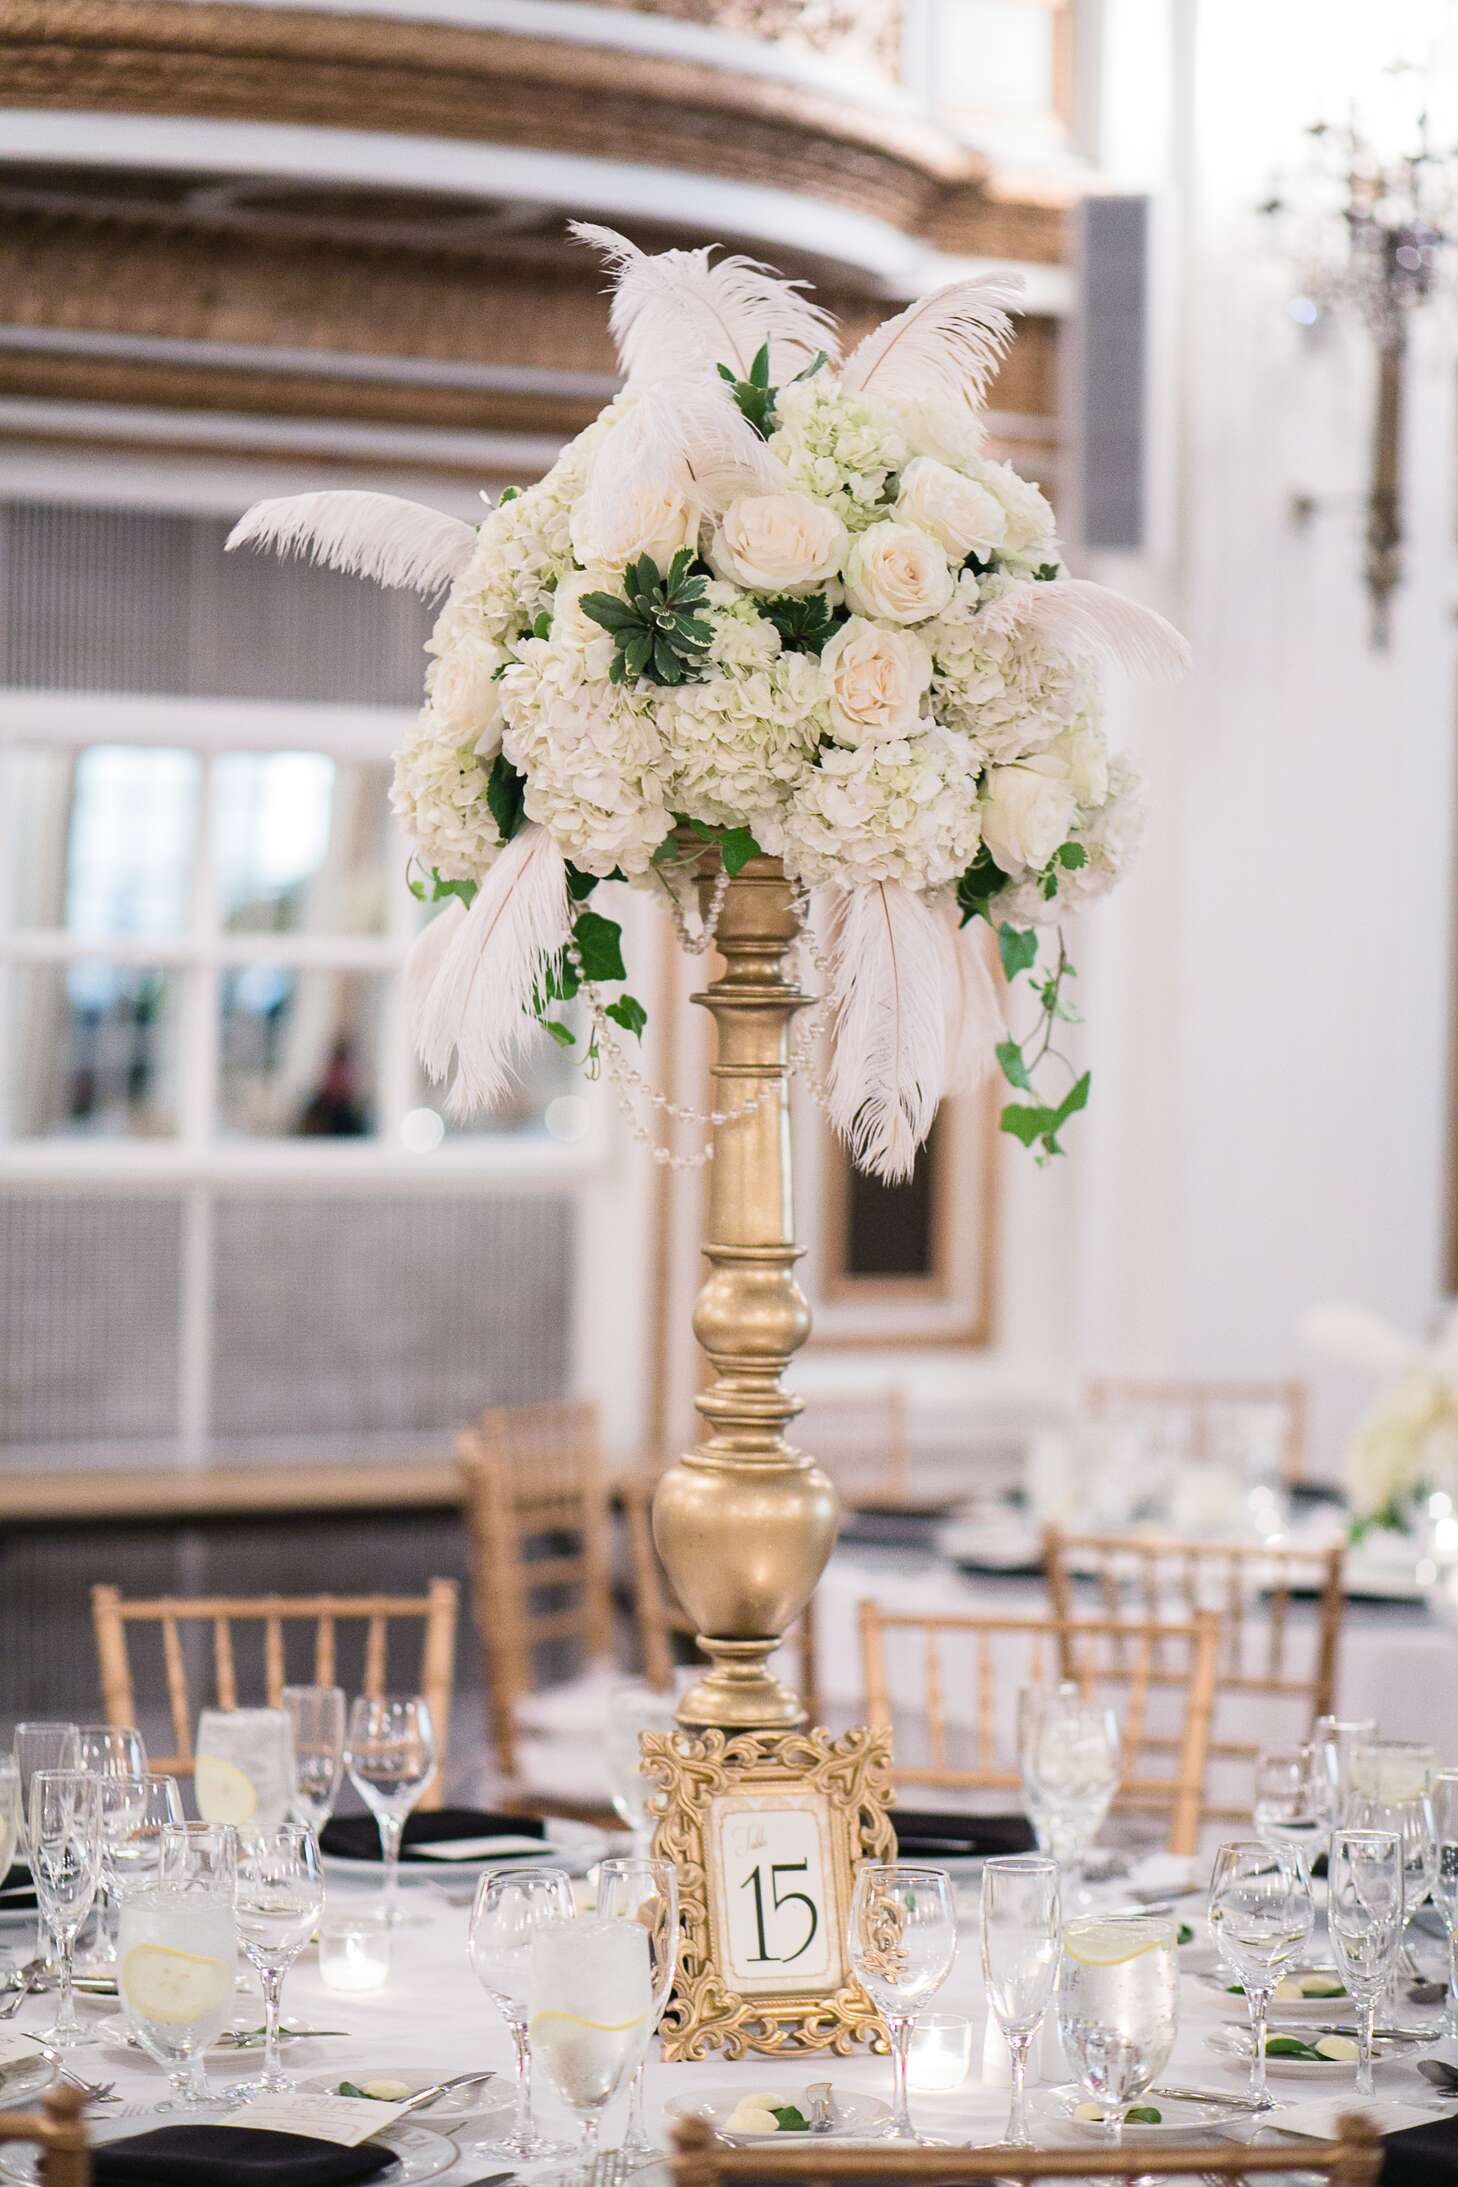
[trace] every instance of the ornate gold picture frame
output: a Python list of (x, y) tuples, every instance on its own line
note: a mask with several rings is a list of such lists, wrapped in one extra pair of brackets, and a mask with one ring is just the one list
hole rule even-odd
[(680, 1970), (660, 2028), (666, 2060), (697, 2060), (718, 2049), (731, 2058), (801, 2049), (848, 2052), (880, 2035), (880, 2018), (849, 1970), (845, 1935), (855, 1872), (861, 1861), (894, 1858), (895, 1838), (890, 1818), (890, 1733), (861, 1727), (834, 1738), (821, 1731), (645, 1734), (641, 1742), (644, 1771), (658, 1783), (649, 1805), (656, 1819), (654, 1852), (678, 1865), (681, 1918)]

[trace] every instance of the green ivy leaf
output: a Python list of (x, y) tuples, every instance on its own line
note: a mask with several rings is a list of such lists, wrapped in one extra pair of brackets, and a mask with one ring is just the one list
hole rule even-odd
[(1034, 1091), (1032, 1080), (1029, 1076), (1020, 1045), (1010, 1038), (997, 1044), (995, 1054), (1004, 1076), (1012, 1086), (1020, 1090), (1030, 1092)]
[(1085, 1071), (1076, 1081), (1055, 1111), (1055, 1129), (1065, 1123), (1070, 1117), (1086, 1108), (1088, 1102), (1092, 1073)]
[(550, 637), (552, 626), (552, 616), (550, 611), (543, 610), (535, 618), (532, 627), (532, 634), (536, 639), (545, 640)]
[(1039, 566), (1033, 573), (1035, 581), (1050, 582), (1058, 579), (1061, 574), (1060, 566), (1055, 563), (1047, 563)]
[(1004, 921), (998, 928), (999, 949), (1005, 978), (1011, 981), (1034, 964), (1038, 951), (1038, 936), (1034, 930), (1018, 930)]
[(957, 882), (956, 895), (963, 927), (978, 916), (992, 923), (989, 907), (992, 898), (1008, 885), (1009, 877), (995, 862), (984, 844)]
[(488, 806), (503, 842), (511, 840), (519, 826), (523, 815), (525, 782), (502, 753), (498, 753), (493, 763), (488, 780), (486, 794)]
[(594, 912), (586, 911), (578, 915), (573, 926), (573, 936), (580, 960), (582, 976), (593, 983), (622, 981), (627, 974), (621, 948), (621, 927), (619, 923)]
[(543, 1028), (560, 1047), (567, 1048), (576, 1045), (576, 1036), (570, 1028), (560, 1021), (545, 1017), (539, 1020)]
[(574, 902), (582, 902), (589, 897), (598, 884), (599, 876), (584, 872), (568, 861), (566, 868), (569, 899)]
[(647, 1013), (644, 1007), (634, 996), (626, 993), (607, 1005), (604, 1014), (635, 1037), (640, 1038), (647, 1022)]
[(722, 831), (719, 841), (724, 868), (731, 878), (737, 876), (749, 861), (764, 854), (749, 827), (740, 826)]

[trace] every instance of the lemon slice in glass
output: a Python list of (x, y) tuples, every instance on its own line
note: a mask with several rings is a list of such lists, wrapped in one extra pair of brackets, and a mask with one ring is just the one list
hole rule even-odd
[(1145, 1919), (1125, 1920), (1088, 1920), (1068, 1923), (1064, 1932), (1064, 1951), (1068, 1958), (1086, 1966), (1113, 1966), (1131, 1961), (1152, 1950), (1164, 1948), (1173, 1941), (1169, 1926)]
[(242, 1770), (233, 1762), (217, 1756), (203, 1755), (196, 1759), (194, 1776), (195, 1792), (199, 1812), (209, 1822), (241, 1826), (252, 1820), (258, 1808), (258, 1798), (254, 1786)]
[(144, 2019), (163, 2025), (181, 2025), (203, 2019), (228, 2001), (233, 1983), (230, 1971), (223, 1961), (144, 1941), (131, 1947), (121, 1963), (119, 1985), (132, 2010)]

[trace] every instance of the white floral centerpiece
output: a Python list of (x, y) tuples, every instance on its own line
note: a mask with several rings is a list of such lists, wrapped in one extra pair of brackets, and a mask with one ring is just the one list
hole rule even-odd
[[(889, 1181), (906, 1176), (944, 1093), (971, 1087), (996, 1060), (1016, 1093), (1001, 1124), (1047, 1160), (1090, 1083), (1054, 1050), (1072, 968), (1062, 943), (1043, 961), (1037, 932), (1112, 887), (1140, 835), (1140, 777), (1104, 740), (1099, 687), (1103, 666), (1171, 673), (1185, 664), (1184, 642), (1158, 615), (1063, 573), (1052, 510), (1038, 489), (983, 451), (979, 406), (1008, 336), (1016, 283), (988, 278), (957, 282), (891, 318), (840, 360), (832, 323), (799, 289), (752, 262), (696, 249), (649, 257), (608, 229), (576, 227), (608, 256), (624, 389), (533, 487), (506, 491), (478, 528), (385, 496), (325, 492), (257, 506), (232, 535), (448, 596), (430, 641), (424, 712), (398, 756), (393, 803), (415, 842), (418, 893), (449, 900), (418, 943), (409, 974), (419, 1053), (459, 1114), (499, 1100), (535, 1024), (566, 1046), (577, 1040), (559, 1005), (582, 993), (592, 1009), (589, 1048), (622, 1078), (619, 1040), (645, 1025), (601, 891), (614, 884), (655, 892), (691, 940), (704, 941), (694, 882), (708, 860), (730, 877), (758, 854), (781, 859), (830, 987), (829, 1110), (861, 1165)], [(1005, 977), (1030, 976), (1039, 1018), (1030, 1038), (1012, 1039), (973, 921), (996, 928)]]
[(1458, 1308), (1448, 1312), (1430, 1343), (1420, 1343), (1367, 1309), (1339, 1302), (1312, 1308), (1302, 1320), (1304, 1337), (1338, 1359), (1381, 1376), (1385, 1386), (1352, 1431), (1346, 1450), (1346, 1484), (1357, 1536), (1373, 1527), (1408, 1532), (1421, 1501), (1434, 1492), (1458, 1499)]

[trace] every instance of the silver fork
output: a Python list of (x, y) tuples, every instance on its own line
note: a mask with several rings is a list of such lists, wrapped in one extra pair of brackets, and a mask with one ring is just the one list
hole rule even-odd
[(36, 1978), (28, 1966), (24, 1971), (15, 1992), (0, 2009), (0, 2021), (8, 2020), (15, 2015), (21, 2005), (32, 1992), (36, 1985)]
[(88, 2101), (99, 2104), (112, 2103), (119, 2100), (114, 2094), (115, 2082), (94, 2083), (77, 2074), (66, 2065), (63, 2054), (30, 2032), (22, 2030), (21, 2034), (35, 2046), (41, 2057), (54, 2067), (60, 2079), (79, 2091)]

